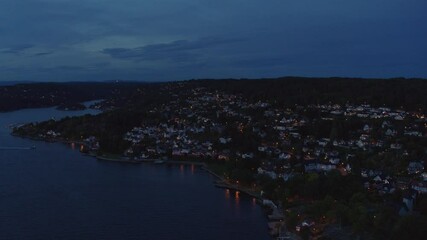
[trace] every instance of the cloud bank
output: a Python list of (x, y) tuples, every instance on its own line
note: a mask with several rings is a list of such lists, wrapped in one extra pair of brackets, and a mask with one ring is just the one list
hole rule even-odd
[(24, 80), (41, 81), (59, 81), (123, 79), (153, 81), (162, 81), (198, 78), (246, 77), (250, 78), (292, 75), (305, 76), (404, 77), (427, 77), (427, 16), (424, 11), (427, 7), (427, 2), (423, 0), (360, 0), (356, 1), (326, 0), (322, 1), (300, 0), (272, 0), (268, 1), (246, 0), (225, 1), (193, 0), (180, 1), (170, 0), (154, 1), (124, 0), (120, 1), (106, 0), (3, 0), (0, 4), (0, 76), (0, 81)]

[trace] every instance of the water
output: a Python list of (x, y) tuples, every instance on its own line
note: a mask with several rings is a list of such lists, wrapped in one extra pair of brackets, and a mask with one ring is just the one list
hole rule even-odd
[(255, 204), (252, 198), (217, 188), (212, 185), (213, 177), (200, 169), (190, 166), (178, 166), (152, 165), (148, 164), (132, 165), (98, 161), (93, 158), (82, 155), (78, 150), (64, 144), (39, 142), (13, 137), (7, 127), (11, 124), (45, 120), (54, 117), (58, 119), (65, 116), (98, 113), (93, 110), (62, 112), (49, 107), (48, 109), (30, 109), (0, 114), (0, 146), (25, 147), (36, 146), (36, 150), (0, 150), (0, 239), (169, 239), (201, 239), (205, 240), (216, 239), (235, 239), (256, 240), (269, 239), (266, 220), (260, 207)]

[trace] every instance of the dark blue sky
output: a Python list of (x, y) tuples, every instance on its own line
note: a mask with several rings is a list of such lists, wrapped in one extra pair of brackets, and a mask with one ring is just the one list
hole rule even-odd
[(154, 81), (177, 80), (195, 78), (222, 78), (296, 76), (411, 77), (427, 77), (427, 0), (421, 0), (207, 0), (0, 0), (0, 81), (30, 80), (35, 81), (107, 80), (120, 79)]

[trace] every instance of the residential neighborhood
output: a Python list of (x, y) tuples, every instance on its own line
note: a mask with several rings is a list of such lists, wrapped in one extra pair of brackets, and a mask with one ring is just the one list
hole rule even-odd
[[(206, 93), (205, 89), (194, 89), (187, 99), (178, 99), (151, 111), (153, 115), (161, 114), (164, 119), (161, 124), (156, 124), (136, 126), (124, 135), (124, 140), (131, 142), (131, 147), (123, 154), (136, 159), (152, 158), (208, 160), (229, 161), (252, 161), (257, 158), (260, 162), (253, 174), (267, 176), (272, 179), (282, 178), (285, 182), (297, 174), (322, 174), (336, 169), (343, 176), (352, 172), (352, 167), (357, 167), (366, 190), (370, 192), (375, 192), (381, 196), (394, 193), (398, 189), (405, 193), (399, 209), (399, 214), (404, 215), (414, 210), (414, 203), (418, 195), (427, 193), (427, 183), (423, 177), (426, 158), (418, 158), (409, 154), (402, 138), (427, 138), (426, 118), (423, 114), (384, 107), (372, 107), (368, 105), (321, 105), (297, 106), (293, 109), (281, 109), (266, 102), (249, 102), (239, 95), (231, 95), (219, 92), (210, 92)], [(309, 126), (319, 121), (328, 122), (338, 122), (351, 119), (359, 125), (345, 137), (333, 132), (324, 137), (316, 136), (308, 131)], [(374, 164), (361, 166), (358, 158), (361, 153), (380, 156), (395, 155), (396, 159), (401, 159), (397, 168), (389, 169)], [(241, 139), (235, 136), (236, 132), (250, 137), (251, 141), (246, 147), (241, 143)], [(306, 225), (302, 219), (302, 223), (296, 227), (297, 232), (305, 227), (316, 228), (315, 222)], [(306, 115), (305, 112), (315, 112), (319, 116), (315, 118)], [(403, 176), (407, 179), (406, 183), (402, 180)], [(235, 127), (234, 131), (229, 127)]]
[[(134, 162), (144, 162), (149, 160), (176, 161), (188, 161), (208, 163), (223, 179), (225, 183), (237, 188), (244, 187), (261, 199), (268, 210), (273, 212), (270, 216), (272, 234), (280, 235), (281, 221), (286, 222), (286, 231), (296, 238), (305, 234), (312, 237), (325, 236), (339, 225), (338, 212), (330, 216), (314, 214), (312, 208), (318, 204), (329, 204), (342, 193), (346, 199), (353, 195), (350, 185), (344, 185), (345, 191), (327, 189), (322, 190), (306, 184), (320, 184), (331, 179), (341, 179), (354, 184), (355, 192), (364, 192), (368, 198), (375, 198), (374, 202), (388, 205), (398, 217), (418, 212), (427, 192), (427, 173), (425, 169), (427, 157), (427, 120), (424, 113), (391, 108), (386, 106), (357, 105), (349, 103), (342, 105), (332, 103), (325, 105), (316, 104), (306, 105), (282, 106), (270, 100), (251, 100), (240, 94), (234, 94), (202, 87), (194, 87), (177, 94), (171, 94), (170, 100), (154, 106), (148, 110), (139, 124), (129, 127), (120, 138), (126, 147), (121, 154), (123, 159)], [(95, 135), (83, 135), (81, 141), (86, 152), (100, 152), (103, 143)], [(37, 137), (43, 139), (65, 139), (62, 132), (52, 128), (39, 131)], [(366, 209), (368, 215), (375, 217), (379, 209), (373, 206)]]

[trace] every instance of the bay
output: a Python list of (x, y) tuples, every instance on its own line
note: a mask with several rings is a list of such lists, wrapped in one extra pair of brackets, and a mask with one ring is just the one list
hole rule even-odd
[(11, 136), (9, 125), (46, 120), (52, 118), (59, 119), (68, 116), (100, 113), (95, 110), (74, 111), (70, 112), (59, 111), (54, 108), (43, 109), (29, 109), (4, 113), (0, 113), (0, 147), (28, 147), (35, 146), (35, 150), (0, 150), (0, 239), (207, 239), (239, 239), (254, 240), (269, 239), (267, 232), (267, 222), (262, 210), (250, 196), (238, 195), (234, 192), (216, 188), (212, 183), (215, 179), (203, 170), (191, 165), (182, 165), (172, 166), (145, 164), (137, 165), (98, 161), (94, 158), (83, 155), (78, 151), (78, 147), (65, 144), (36, 141)]

